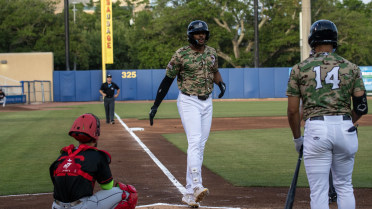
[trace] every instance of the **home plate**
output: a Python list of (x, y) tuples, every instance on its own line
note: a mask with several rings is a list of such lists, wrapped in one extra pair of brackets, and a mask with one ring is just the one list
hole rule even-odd
[(134, 128), (130, 128), (131, 131), (144, 131), (144, 128), (136, 127)]

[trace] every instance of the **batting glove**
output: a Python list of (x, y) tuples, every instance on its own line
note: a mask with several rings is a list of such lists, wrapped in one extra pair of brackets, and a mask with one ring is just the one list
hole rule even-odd
[(300, 137), (296, 139), (293, 139), (293, 140), (295, 144), (295, 148), (298, 153), (299, 153), (301, 148), (303, 144), (304, 138), (303, 136)]
[(219, 98), (223, 97), (224, 94), (226, 89), (226, 84), (225, 83), (221, 81), (218, 85), (220, 89), (221, 92), (220, 93), (218, 97)]
[(153, 118), (154, 118), (158, 108), (158, 106), (154, 106), (156, 105), (152, 106), (150, 111), (149, 114), (150, 125), (152, 126), (153, 124)]

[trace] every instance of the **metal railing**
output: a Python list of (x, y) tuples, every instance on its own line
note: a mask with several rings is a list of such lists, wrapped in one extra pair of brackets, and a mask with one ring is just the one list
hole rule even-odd
[(44, 103), (45, 102), (51, 102), (52, 100), (51, 81), (45, 80), (36, 80), (32, 81), (21, 81), (21, 83), (23, 87), (23, 94), (25, 94), (27, 98), (27, 102), (28, 104), (40, 102)]

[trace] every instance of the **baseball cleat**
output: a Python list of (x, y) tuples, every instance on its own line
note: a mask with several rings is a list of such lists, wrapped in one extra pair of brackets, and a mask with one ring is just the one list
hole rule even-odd
[(201, 187), (196, 187), (195, 189), (194, 187), (194, 192), (195, 202), (201, 202), (208, 194), (209, 196), (209, 190), (207, 188)]
[(198, 208), (199, 206), (200, 205), (196, 202), (195, 201), (194, 196), (191, 194), (187, 194), (183, 196), (182, 201), (184, 203), (188, 205), (189, 207), (194, 208)]
[(115, 124), (115, 121), (113, 120), (112, 119), (111, 124)]

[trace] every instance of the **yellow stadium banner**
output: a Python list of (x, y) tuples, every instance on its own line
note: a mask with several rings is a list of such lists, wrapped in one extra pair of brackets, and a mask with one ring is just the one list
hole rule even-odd
[(113, 64), (113, 39), (112, 18), (112, 0), (101, 0), (101, 25), (102, 45), (102, 59), (103, 63), (108, 64)]

